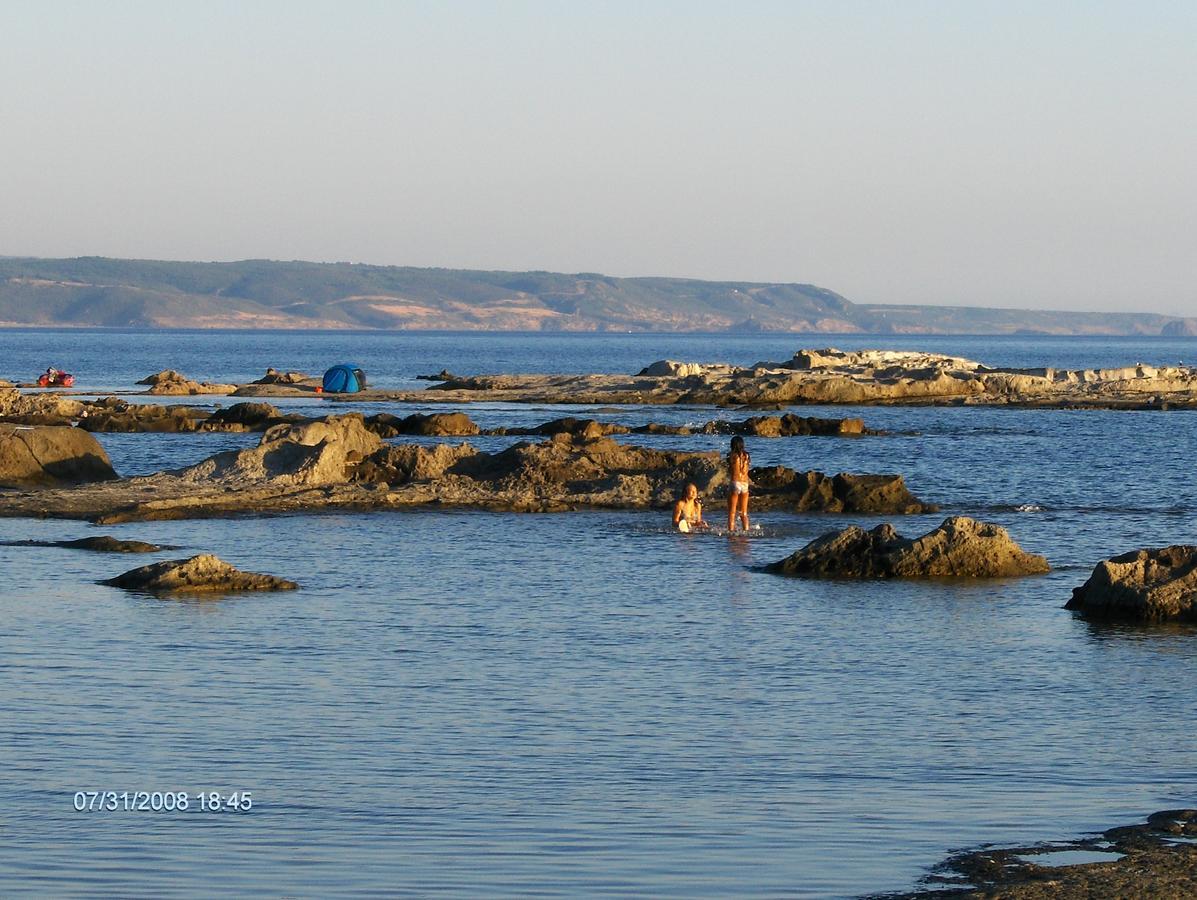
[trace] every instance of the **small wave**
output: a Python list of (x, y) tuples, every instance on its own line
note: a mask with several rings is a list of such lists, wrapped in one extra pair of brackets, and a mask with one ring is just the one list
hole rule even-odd
[(1019, 512), (1027, 513), (1044, 511), (1044, 507), (1037, 504), (1029, 503), (1023, 504), (1016, 507), (1014, 511)]

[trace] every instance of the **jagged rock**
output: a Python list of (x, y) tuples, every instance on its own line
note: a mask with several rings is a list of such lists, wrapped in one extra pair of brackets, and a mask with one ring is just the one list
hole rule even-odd
[(938, 511), (939, 506), (922, 502), (909, 491), (901, 475), (855, 475), (846, 473), (830, 476), (814, 471), (802, 473), (782, 466), (753, 468), (750, 473), (754, 505), (758, 508), (788, 507), (796, 511), (849, 512), (873, 514), (920, 514)]
[(318, 383), (318, 379), (301, 372), (291, 371), (284, 373), (272, 368), (267, 368), (265, 376), (251, 383), (260, 385), (277, 384), (290, 385), (310, 383)]
[(403, 435), (430, 436), (471, 436), (480, 434), (478, 426), (464, 413), (455, 412), (451, 413), (413, 414), (406, 417), (399, 417), (384, 413), (369, 417), (366, 421), (366, 427), (383, 438), (388, 438)]
[(194, 482), (265, 481), (281, 485), (313, 485), (339, 483), (347, 480), (348, 468), (383, 447), (380, 437), (367, 429), (361, 414), (348, 414), (295, 424), (285, 423), (271, 427), (263, 435), (258, 447), (221, 453), (177, 473), (183, 480)]
[(1039, 574), (1050, 571), (1046, 558), (1023, 551), (1001, 527), (964, 517), (952, 517), (933, 530), (915, 539), (904, 538), (889, 524), (880, 525), (868, 532), (855, 526), (820, 537), (785, 559), (766, 567), (768, 571), (793, 577), (874, 579), (950, 577), (986, 578)]
[(265, 431), (270, 427), (281, 422), (295, 421), (295, 417), (284, 417), (275, 406), (266, 403), (250, 402), (239, 402), (225, 409), (216, 410), (199, 425), (201, 431), (244, 432)]
[[(547, 442), (522, 443), (497, 453), (483, 453), (468, 445), (425, 447), (406, 445), (384, 447), (357, 466), (352, 476), (355, 480), (400, 485), (423, 480), (440, 501), (469, 505), (503, 505), (529, 509), (548, 503), (634, 508), (671, 506), (680, 487), (692, 481), (704, 496), (724, 497), (729, 486), (725, 463), (718, 452), (691, 453), (650, 449), (621, 444), (608, 438), (588, 439), (560, 432)], [(900, 475), (839, 475), (832, 477), (816, 472), (798, 473), (783, 467), (753, 470), (755, 508), (791, 508), (807, 511), (907, 514), (933, 511), (938, 508), (917, 499), (907, 489)]]
[(0, 419), (21, 424), (66, 424), (79, 415), (88, 407), (84, 402), (54, 393), (23, 394), (17, 389), (0, 388)]
[(79, 419), (79, 427), (91, 432), (148, 433), (173, 433), (194, 432), (208, 415), (206, 411), (179, 405), (166, 406), (155, 404), (124, 404), (108, 408), (89, 408), (84, 410)]
[(106, 453), (94, 437), (81, 429), (66, 426), (28, 427), (0, 424), (0, 485), (5, 487), (94, 482), (118, 478)]
[(199, 383), (189, 379), (181, 373), (175, 370), (164, 370), (139, 380), (136, 384), (151, 385), (147, 393), (158, 395), (232, 394), (237, 388), (235, 384), (220, 384), (207, 382)]
[(1159, 549), (1143, 549), (1127, 553), (1099, 563), (1085, 584), (1075, 589), (1066, 607), (1089, 618), (1149, 622), (1172, 620), (1197, 621), (1197, 546), (1175, 545)]
[[(346, 508), (375, 509), (436, 503), (521, 511), (553, 511), (584, 507), (637, 509), (670, 507), (682, 486), (691, 481), (709, 498), (727, 495), (727, 464), (718, 451), (691, 453), (622, 445), (609, 438), (589, 440), (562, 432), (541, 443), (521, 443), (496, 453), (481, 452), (468, 445), (388, 445), (366, 428), (360, 413), (314, 422), (273, 426), (255, 448), (218, 454), (190, 468), (131, 479), (108, 487), (90, 486), (58, 491), (30, 491), (6, 496), (0, 515), (48, 515), (90, 519), (98, 524), (227, 515)], [(754, 508), (792, 508), (830, 511), (902, 513), (934, 509), (911, 495), (899, 476), (827, 476), (814, 472), (800, 474), (781, 468), (754, 471)]]
[(202, 554), (183, 560), (164, 561), (135, 569), (99, 583), (131, 590), (155, 593), (227, 592), (239, 591), (288, 590), (297, 589), (297, 583), (268, 575), (241, 571), (211, 554)]
[(74, 540), (54, 541), (30, 540), (1, 542), (6, 546), (25, 546), (56, 547), (85, 550), (98, 552), (139, 553), (158, 552), (164, 550), (178, 549), (171, 546), (165, 546), (139, 541), (117, 539), (110, 536), (98, 536)]

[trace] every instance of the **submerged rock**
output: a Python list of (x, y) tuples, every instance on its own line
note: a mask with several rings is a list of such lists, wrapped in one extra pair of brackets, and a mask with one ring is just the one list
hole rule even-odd
[(298, 588), (298, 583), (268, 575), (241, 571), (212, 554), (202, 554), (183, 560), (164, 561), (135, 569), (99, 583), (122, 588), (153, 593), (254, 591), (271, 590), (292, 590)]
[(102, 552), (131, 553), (145, 553), (176, 549), (175, 547), (158, 545), (134, 540), (122, 540), (107, 536), (98, 536), (74, 540), (54, 541), (31, 540), (2, 542), (6, 546), (23, 546), (56, 547)]
[(901, 537), (889, 523), (867, 531), (855, 526), (820, 537), (785, 559), (766, 567), (768, 571), (793, 577), (874, 579), (950, 577), (986, 578), (1040, 574), (1050, 571), (1045, 557), (1027, 553), (1012, 540), (1004, 528), (965, 517), (952, 517), (933, 530), (915, 539)]
[(21, 486), (76, 484), (117, 479), (116, 474), (104, 449), (93, 436), (80, 429), (68, 426), (29, 427), (0, 424), (0, 486), (10, 487)]
[(1197, 546), (1174, 545), (1160, 549), (1143, 549), (1127, 553), (1099, 563), (1085, 584), (1075, 589), (1065, 608), (1076, 611), (1088, 618), (1146, 622), (1177, 621), (1197, 622)]

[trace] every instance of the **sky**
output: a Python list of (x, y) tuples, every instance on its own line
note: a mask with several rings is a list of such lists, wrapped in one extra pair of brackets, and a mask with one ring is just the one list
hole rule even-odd
[(185, 260), (285, 259), (814, 283), (861, 303), (915, 303), (1197, 314), (1197, 3), (1043, 0), (759, 2), (350, 2), (75, 2), (0, 0), (0, 255), (57, 257), (82, 255)]

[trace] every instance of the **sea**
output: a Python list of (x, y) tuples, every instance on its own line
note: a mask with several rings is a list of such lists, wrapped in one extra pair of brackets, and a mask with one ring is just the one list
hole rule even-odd
[[(445, 508), (122, 524), (101, 529), (83, 522), (0, 518), (0, 541), (73, 539), (102, 533), (179, 547), (140, 558), (31, 546), (0, 546), (0, 890), (3, 896), (305, 897), (587, 895), (850, 897), (913, 888), (953, 849), (1069, 838), (1197, 802), (1197, 629), (1092, 625), (1062, 608), (1100, 560), (1137, 548), (1197, 542), (1197, 412), (965, 408), (800, 407), (800, 415), (857, 416), (887, 436), (749, 439), (753, 463), (829, 472), (902, 473), (913, 493), (944, 511), (892, 520), (903, 534), (922, 534), (952, 514), (992, 521), (1053, 565), (1049, 575), (1011, 580), (864, 583), (783, 579), (760, 570), (828, 531), (881, 518), (763, 511), (749, 536), (675, 533), (658, 510), (517, 514)], [(799, 348), (930, 350), (1007, 366), (1084, 368), (1197, 361), (1197, 340), (1183, 338), (137, 331), (0, 330), (0, 379), (29, 380), (52, 365), (75, 373), (76, 389), (102, 396), (168, 367), (200, 380), (247, 382), (271, 367), (317, 373), (336, 362), (356, 363), (378, 387), (423, 388), (427, 373), (633, 372), (658, 359), (746, 364), (788, 358)], [(138, 564), (202, 553), (301, 583), (298, 592), (162, 601), (97, 584)], [(180, 467), (259, 439), (254, 434), (98, 435), (122, 476)], [(482, 426), (533, 424), (570, 414), (635, 425), (652, 421), (695, 424), (748, 413), (711, 407), (587, 407), (482, 403), (465, 410)], [(442, 404), (340, 404), (281, 400), (284, 411), (436, 411)], [(651, 446), (724, 451), (726, 437), (621, 437)], [(175, 809), (125, 809), (140, 791)], [(499, 450), (518, 438), (468, 438), (481, 449)], [(217, 407), (231, 398), (202, 396), (184, 402)]]

